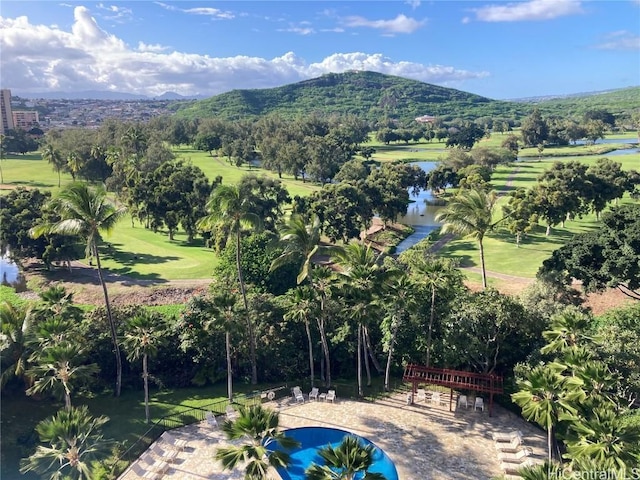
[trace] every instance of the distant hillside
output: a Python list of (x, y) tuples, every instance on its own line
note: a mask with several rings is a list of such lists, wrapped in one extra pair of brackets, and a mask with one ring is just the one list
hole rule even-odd
[(630, 114), (632, 111), (640, 109), (640, 86), (600, 92), (586, 93), (554, 98), (539, 98), (521, 99), (519, 102), (537, 106), (543, 114), (565, 116), (567, 113), (578, 116), (583, 114), (586, 110), (603, 109), (617, 116), (624, 114)]
[(315, 112), (325, 114), (354, 114), (372, 121), (378, 120), (386, 116), (402, 120), (411, 120), (422, 115), (433, 115), (449, 119), (458, 117), (471, 119), (483, 116), (521, 117), (529, 112), (531, 107), (526, 104), (493, 100), (473, 94), (409, 79), (372, 72), (353, 71), (339, 74), (326, 74), (320, 77), (270, 89), (235, 90), (203, 100), (180, 105), (177, 111), (178, 115), (191, 118), (218, 117), (232, 119), (276, 113), (289, 118), (302, 113), (307, 114)]

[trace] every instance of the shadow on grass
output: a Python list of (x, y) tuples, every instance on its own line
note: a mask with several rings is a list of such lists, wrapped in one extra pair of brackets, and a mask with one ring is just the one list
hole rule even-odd
[(4, 184), (7, 185), (24, 186), (28, 186), (36, 188), (53, 188), (58, 185), (57, 184), (49, 183), (45, 183), (33, 181), (19, 180), (21, 181), (6, 182), (5, 180)]
[[(180, 260), (180, 257), (174, 256), (161, 256), (135, 252), (130, 252), (122, 251), (117, 247), (123, 245), (120, 244), (111, 243), (107, 245), (107, 251), (103, 254), (103, 258), (115, 261), (116, 262), (125, 266), (133, 266), (143, 264), (158, 264), (173, 261)], [(117, 271), (121, 269), (110, 269), (110, 271)]]

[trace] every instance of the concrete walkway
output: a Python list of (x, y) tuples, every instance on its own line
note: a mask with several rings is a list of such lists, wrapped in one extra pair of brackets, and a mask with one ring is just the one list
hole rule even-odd
[[(343, 429), (365, 437), (383, 449), (394, 462), (401, 480), (488, 480), (501, 475), (500, 465), (491, 436), (493, 432), (520, 430), (524, 435), (524, 445), (533, 449), (533, 459), (544, 459), (546, 440), (545, 433), (502, 408), (495, 406), (492, 418), (486, 412), (462, 409), (449, 412), (447, 396), (445, 405), (437, 406), (425, 403), (406, 405), (406, 395), (399, 394), (373, 403), (360, 402), (338, 399), (336, 403), (310, 402), (294, 405), (286, 401), (282, 403), (271, 402), (264, 405), (280, 410), (280, 421), (283, 429), (305, 426), (325, 426)], [(242, 480), (242, 471), (224, 472), (214, 458), (217, 447), (228, 444), (218, 429), (213, 429), (204, 422), (173, 430), (174, 436), (188, 440), (189, 444), (162, 478), (193, 480), (211, 479), (218, 480)], [(139, 477), (129, 471), (120, 476), (121, 480), (131, 480)]]

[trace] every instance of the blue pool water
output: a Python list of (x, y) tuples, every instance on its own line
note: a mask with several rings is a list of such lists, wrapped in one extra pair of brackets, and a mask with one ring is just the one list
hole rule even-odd
[[(343, 430), (331, 428), (317, 427), (303, 427), (285, 430), (285, 434), (300, 442), (300, 447), (289, 450), (292, 462), (286, 469), (277, 469), (283, 480), (305, 480), (305, 470), (314, 463), (323, 465), (324, 463), (321, 457), (317, 454), (318, 450), (330, 444), (335, 447), (341, 443), (345, 436), (352, 435), (356, 437), (364, 444), (370, 444), (375, 447), (374, 460), (369, 471), (383, 474), (387, 480), (399, 480), (398, 474), (394, 464), (385, 452), (367, 439)], [(361, 479), (358, 475), (355, 479)]]

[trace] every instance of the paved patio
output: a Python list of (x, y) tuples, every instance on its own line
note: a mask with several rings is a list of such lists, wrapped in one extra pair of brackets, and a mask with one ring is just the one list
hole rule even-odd
[[(280, 410), (280, 421), (283, 429), (304, 426), (326, 426), (344, 429), (365, 437), (383, 449), (395, 463), (400, 480), (488, 480), (501, 475), (500, 465), (491, 436), (493, 432), (519, 430), (523, 432), (525, 445), (533, 450), (533, 458), (544, 459), (546, 444), (545, 433), (498, 406), (494, 406), (493, 416), (489, 417), (488, 412), (459, 409), (449, 412), (447, 395), (445, 405), (437, 406), (426, 403), (406, 405), (406, 395), (399, 394), (375, 403), (358, 402), (338, 399), (336, 403), (314, 402), (293, 405), (287, 400), (279, 403), (271, 402), (264, 405)], [(242, 471), (224, 472), (214, 458), (216, 448), (229, 443), (220, 432), (203, 422), (171, 431), (175, 436), (189, 440), (189, 445), (171, 466), (163, 478), (185, 479), (242, 480)], [(128, 470), (121, 476), (121, 480), (132, 480), (138, 477)]]

